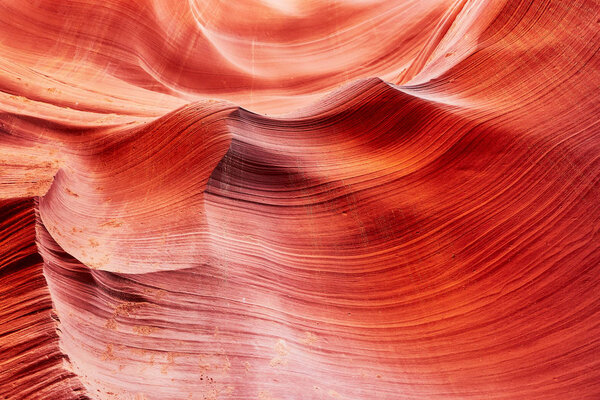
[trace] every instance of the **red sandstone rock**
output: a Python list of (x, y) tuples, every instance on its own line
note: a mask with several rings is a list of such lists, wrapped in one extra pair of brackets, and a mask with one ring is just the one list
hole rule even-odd
[(599, 159), (599, 5), (593, 1), (260, 1), (190, 1), (5, 3), (0, 6), (0, 199), (0, 312), (0, 397), (12, 399), (525, 399), (593, 399), (600, 396), (600, 332)]

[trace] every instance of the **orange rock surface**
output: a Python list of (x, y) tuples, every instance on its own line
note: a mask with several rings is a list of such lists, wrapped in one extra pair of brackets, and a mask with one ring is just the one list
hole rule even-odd
[(295, 399), (600, 399), (600, 3), (594, 0), (329, 0), (188, 0), (95, 0), (46, 2), (6, 1), (0, 3), (0, 231), (0, 399), (249, 399), (272, 400)]

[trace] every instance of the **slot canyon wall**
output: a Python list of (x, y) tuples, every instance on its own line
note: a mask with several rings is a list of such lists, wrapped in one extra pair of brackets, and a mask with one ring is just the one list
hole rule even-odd
[(600, 399), (600, 2), (593, 0), (188, 0), (27, 1), (2, 0), (0, 8), (0, 399), (204, 400), (365, 399)]

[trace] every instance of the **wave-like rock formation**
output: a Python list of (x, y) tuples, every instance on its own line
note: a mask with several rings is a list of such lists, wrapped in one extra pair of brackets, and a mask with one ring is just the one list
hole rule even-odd
[(0, 399), (353, 399), (600, 399), (600, 3), (594, 0), (381, 0), (105, 1), (84, 0), (47, 2), (3, 1), (0, 6), (0, 229)]

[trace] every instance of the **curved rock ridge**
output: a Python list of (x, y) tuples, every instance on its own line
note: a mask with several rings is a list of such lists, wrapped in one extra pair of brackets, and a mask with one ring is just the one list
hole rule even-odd
[(203, 195), (211, 173), (228, 149), (231, 140), (223, 120), (228, 111), (227, 106), (220, 103), (209, 102), (187, 106), (154, 121), (97, 132), (76, 143), (69, 142), (60, 171), (56, 175), (51, 189), (40, 199), (39, 210), (43, 223), (65, 250), (91, 268), (132, 273), (141, 273), (167, 269), (192, 267), (210, 255), (205, 243), (208, 234)]
[(600, 249), (599, 242), (600, 111), (600, 3), (590, 0), (344, 1), (186, 1), (92, 1), (44, 3), (5, 2), (0, 13), (0, 166), (0, 242), (0, 346), (0, 397), (82, 399), (592, 399), (600, 397)]
[[(0, 33), (4, 58), (42, 74), (54, 82), (86, 87), (93, 86), (104, 95), (104, 84), (141, 88), (190, 99), (200, 96), (225, 98), (266, 112), (289, 111), (313, 101), (337, 85), (363, 77), (382, 75), (393, 77), (408, 64), (428, 38), (426, 33), (435, 27), (453, 0), (439, 0), (390, 2), (383, 0), (335, 1), (253, 0), (232, 3), (219, 0), (198, 1), (152, 0), (131, 1), (113, 0), (100, 4), (92, 0), (78, 2), (57, 2), (40, 4), (27, 2), (6, 2), (1, 6)], [(98, 98), (84, 101), (103, 102)]]

